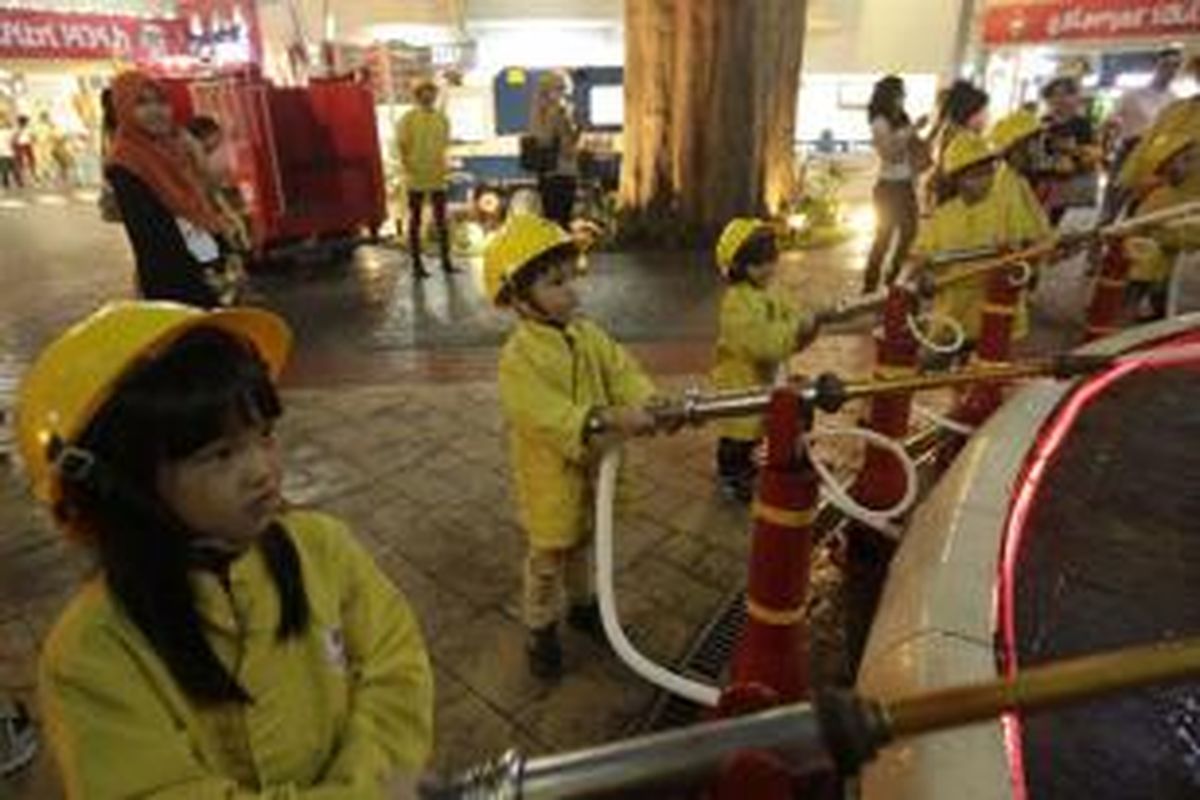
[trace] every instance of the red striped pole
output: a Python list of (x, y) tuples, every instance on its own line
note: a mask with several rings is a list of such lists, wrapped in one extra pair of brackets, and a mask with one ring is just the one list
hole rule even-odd
[(1107, 241), (1101, 264), (1101, 270), (1096, 280), (1087, 313), (1085, 339), (1089, 341), (1105, 337), (1119, 330), (1119, 323), (1123, 307), (1129, 268), (1129, 260), (1125, 252), (1124, 239), (1116, 238)]
[[(846, 659), (851, 674), (855, 671), (862, 655), (895, 546), (893, 542), (866, 525), (851, 520), (846, 527), (845, 549), (842, 565), (846, 589), (844, 599)], [(911, 330), (910, 321), (916, 310), (917, 299), (911, 290), (893, 284), (882, 314), (882, 336), (877, 342), (877, 363), (874, 377), (885, 380), (912, 376), (917, 372), (919, 345)], [(870, 443), (865, 450), (863, 465), (851, 489), (854, 499), (870, 508), (886, 508), (898, 502), (906, 490), (906, 475), (894, 455)], [(870, 428), (895, 440), (904, 440), (909, 432), (913, 394), (906, 392), (889, 392), (872, 397), (866, 425)]]
[[(717, 712), (720, 716), (736, 716), (784, 703), (805, 700), (809, 695), (809, 653), (804, 614), (809, 582), (809, 568), (819, 484), (800, 437), (809, 427), (811, 414), (795, 390), (784, 387), (773, 392), (767, 412), (766, 463), (759, 475), (753, 513), (753, 539), (746, 598), (747, 620), (731, 662), (731, 684), (724, 690)], [(734, 755), (704, 795), (707, 800), (793, 800), (798, 787), (785, 764), (766, 752), (746, 751)]]
[[(1011, 270), (999, 270), (989, 275), (982, 312), (981, 329), (973, 362), (981, 366), (996, 366), (1010, 362), (1014, 320), (1023, 287), (1014, 281)], [(980, 426), (1003, 402), (1003, 385), (998, 382), (988, 381), (971, 386), (964, 392), (949, 417), (970, 427)], [(966, 442), (960, 435), (946, 438), (939, 451), (938, 462), (941, 467), (947, 468)]]
[(760, 684), (772, 690), (782, 703), (804, 700), (809, 694), (808, 642), (804, 625), (804, 609), (808, 591), (811, 547), (818, 495), (818, 480), (799, 437), (808, 427), (809, 414), (797, 393), (790, 388), (780, 388), (773, 393), (767, 413), (767, 461), (758, 479), (757, 494), (753, 509), (753, 538), (747, 593), (747, 623), (732, 659), (732, 684)]
[[(881, 380), (910, 377), (917, 373), (919, 345), (912, 333), (909, 322), (916, 309), (916, 299), (912, 291), (898, 285), (892, 285), (882, 315), (882, 335), (877, 341), (877, 357), (874, 375)], [(852, 488), (854, 499), (870, 508), (886, 508), (898, 502), (906, 490), (904, 471), (891, 453), (870, 443), (866, 448), (863, 464)], [(912, 403), (912, 393), (895, 392), (877, 395), (871, 399), (866, 426), (895, 440), (903, 440), (909, 433)]]

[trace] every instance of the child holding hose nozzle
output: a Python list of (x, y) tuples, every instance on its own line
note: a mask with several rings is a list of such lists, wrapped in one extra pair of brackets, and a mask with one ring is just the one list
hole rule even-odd
[[(1194, 222), (1157, 226), (1125, 241), (1126, 251), (1130, 257), (1129, 299), (1141, 321), (1163, 318), (1167, 312), (1167, 289), (1175, 259), (1182, 252), (1200, 248), (1200, 225)], [(1160, 211), (1200, 199), (1200, 143), (1194, 134), (1180, 132), (1156, 134), (1147, 144), (1142, 154), (1142, 163), (1148, 174), (1143, 192), (1132, 203), (1132, 213), (1136, 215)], [(1138, 308), (1148, 300), (1149, 309)]]
[[(943, 164), (945, 179), (955, 189), (951, 197), (937, 206), (932, 215), (922, 222), (913, 252), (913, 260), (918, 264), (937, 252), (990, 247), (1015, 249), (1024, 244), (1048, 239), (1052, 232), (1045, 214), (1025, 188), (1022, 179), (998, 162), (998, 156), (978, 133), (964, 132), (957, 136), (947, 149)], [(934, 313), (952, 318), (962, 325), (968, 344), (978, 340), (986, 294), (986, 278), (981, 278), (945, 287), (935, 296)], [(1013, 338), (1021, 338), (1028, 329), (1026, 297), (1023, 291), (1014, 313)], [(972, 265), (950, 266), (938, 275), (952, 275)]]
[(532, 674), (550, 680), (562, 675), (563, 657), (557, 629), (566, 595), (568, 625), (594, 636), (603, 636), (591, 575), (591, 472), (598, 450), (597, 433), (625, 437), (654, 432), (657, 422), (646, 406), (656, 389), (635, 360), (597, 325), (576, 315), (578, 300), (572, 285), (579, 248), (563, 229), (549, 220), (528, 213), (513, 216), (487, 246), (484, 256), (485, 290), (496, 305), (513, 310), (518, 320), (502, 351), (499, 368), (499, 387), (504, 416), (509, 429), (513, 477), (519, 520), (529, 540), (524, 570), (523, 615), (529, 634), (527, 653)]
[[(718, 241), (716, 251), (717, 266), (727, 285), (721, 304), (715, 368), (711, 372), (712, 383), (720, 390), (746, 389), (772, 383), (778, 369), (791, 355), (804, 349), (816, 338), (820, 317), (800, 312), (785, 297), (770, 286), (779, 254), (774, 231), (766, 221), (749, 218), (736, 218), (728, 223)], [(747, 417), (720, 422), (716, 461), (718, 481), (723, 494), (740, 502), (752, 500), (756, 471), (753, 454), (764, 433), (761, 417)]]

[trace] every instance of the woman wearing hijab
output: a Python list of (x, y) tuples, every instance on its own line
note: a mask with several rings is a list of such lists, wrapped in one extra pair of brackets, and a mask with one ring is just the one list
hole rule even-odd
[(175, 124), (162, 86), (144, 73), (133, 71), (118, 75), (111, 88), (117, 128), (108, 155), (105, 171), (135, 256), (138, 287), (143, 298), (178, 301), (205, 308), (227, 304), (233, 299), (225, 269), (228, 256), (245, 245), (234, 222), (221, 212), (209, 194), (194, 143)]

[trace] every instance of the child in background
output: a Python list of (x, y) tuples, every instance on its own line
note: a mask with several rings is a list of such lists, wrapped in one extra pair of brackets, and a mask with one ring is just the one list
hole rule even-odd
[[(728, 223), (716, 245), (717, 266), (727, 285), (721, 303), (716, 361), (710, 380), (718, 390), (737, 390), (773, 383), (778, 369), (791, 355), (804, 349), (816, 336), (819, 325), (818, 318), (800, 312), (782, 295), (769, 287), (779, 255), (774, 232), (766, 222), (757, 219), (737, 218)], [(750, 417), (722, 421), (718, 428), (720, 436), (716, 454), (717, 475), (722, 492), (741, 503), (752, 499), (756, 470), (752, 454), (763, 436), (762, 418)]]
[[(1015, 248), (1047, 239), (1052, 231), (1044, 213), (1022, 188), (1015, 175), (1002, 176), (1008, 169), (998, 166), (996, 154), (977, 133), (963, 131), (947, 148), (944, 167), (945, 176), (952, 189), (951, 199), (940, 204), (922, 224), (913, 253), (916, 261), (942, 251), (984, 248)], [(935, 299), (935, 312), (952, 317), (962, 325), (969, 344), (978, 340), (986, 291), (986, 279), (955, 284), (939, 292)], [(1028, 325), (1025, 293), (1021, 292), (1013, 327), (1013, 339), (1022, 337), (1027, 331)], [(951, 275), (972, 265), (951, 266), (939, 275)]]
[(22, 381), (15, 420), (20, 449), (36, 496), (49, 506), (63, 532), (93, 550), (100, 568), (64, 611), (43, 647), (38, 680), (41, 707), (69, 800), (120, 798), (396, 798), (410, 795), (432, 745), (432, 678), (421, 634), (406, 602), (341, 522), (319, 513), (286, 508), (280, 494), (281, 466), (273, 425), (282, 411), (274, 383), (284, 365), (292, 336), (284, 322), (270, 313), (248, 309), (208, 312), (172, 303), (136, 302), (110, 305), (68, 330), (44, 350)]
[(502, 350), (499, 368), (500, 397), (509, 432), (514, 486), (519, 520), (529, 540), (524, 570), (523, 617), (529, 632), (527, 651), (531, 673), (542, 679), (554, 679), (563, 673), (563, 654), (557, 631), (566, 598), (568, 625), (598, 637), (602, 634), (591, 574), (591, 480), (599, 430), (620, 437), (653, 432), (656, 419), (644, 408), (655, 388), (635, 361), (597, 325), (576, 315), (578, 299), (573, 288), (577, 246), (560, 226), (530, 213), (512, 216), (490, 242), (483, 256), (487, 294), (497, 306), (510, 309), (518, 319)]
[(224, 134), (217, 120), (207, 115), (196, 115), (185, 126), (196, 148), (196, 156), (200, 170), (206, 181), (208, 193), (220, 213), (228, 220), (233, 252), (226, 258), (222, 272), (216, 279), (219, 285), (219, 290), (226, 299), (225, 305), (231, 305), (241, 301), (248, 280), (245, 267), (246, 254), (252, 252), (251, 221), (245, 200), (234, 179), (224, 146)]
[[(1128, 289), (1130, 299), (1140, 320), (1160, 319), (1167, 314), (1168, 288), (1175, 260), (1181, 252), (1200, 249), (1200, 225), (1194, 222), (1159, 226), (1125, 241), (1131, 262)], [(1149, 178), (1143, 185), (1150, 187), (1132, 204), (1131, 215), (1147, 214), (1191, 202), (1200, 201), (1200, 143), (1194, 133), (1170, 132), (1156, 135), (1148, 143), (1141, 157)], [(1149, 308), (1140, 308), (1144, 302), (1148, 302)]]

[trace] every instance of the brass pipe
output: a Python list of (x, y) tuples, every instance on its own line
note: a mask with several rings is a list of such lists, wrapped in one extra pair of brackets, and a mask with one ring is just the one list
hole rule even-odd
[[(1034, 262), (1052, 254), (1055, 250), (1063, 246), (1073, 246), (1097, 237), (1108, 238), (1125, 235), (1145, 227), (1164, 224), (1200, 214), (1200, 201), (1194, 201), (1169, 208), (1141, 215), (1076, 234), (1056, 235), (1047, 240), (995, 258), (990, 258), (954, 274), (935, 277), (933, 283), (937, 290), (975, 279), (997, 270), (1011, 267), (1023, 262)], [(928, 263), (934, 267), (963, 262), (961, 258), (956, 261), (939, 261), (935, 255)]]
[(711, 777), (734, 753), (750, 750), (771, 752), (797, 775), (828, 766), (832, 760), (845, 775), (855, 773), (889, 742), (993, 719), (1003, 712), (1035, 713), (1141, 687), (1182, 682), (1200, 677), (1200, 637), (1140, 646), (1029, 668), (1012, 677), (881, 702), (836, 692), (819, 697), (816, 708), (807, 704), (783, 706), (731, 719), (713, 721), (564, 754), (526, 759), (515, 752), (449, 780), (424, 782), (419, 795), (428, 800), (554, 800), (634, 790), (648, 786), (691, 785)]
[(884, 714), (891, 737), (898, 739), (986, 720), (1008, 711), (1035, 712), (1143, 686), (1179, 682), (1200, 676), (1200, 637), (1167, 643), (1159, 643), (1088, 656), (1024, 670), (1012, 678), (930, 692), (884, 703)]
[(1055, 360), (1046, 360), (1002, 365), (970, 367), (952, 372), (897, 378), (879, 379), (847, 384), (844, 389), (846, 400), (900, 392), (916, 392), (957, 386), (971, 383), (1015, 380), (1056, 374), (1061, 368)]
[[(890, 393), (926, 391), (986, 381), (1007, 381), (1044, 376), (1064, 378), (1096, 372), (1112, 365), (1113, 358), (1106, 356), (1066, 355), (1054, 358), (1007, 364), (968, 367), (952, 372), (896, 378), (844, 382), (831, 372), (814, 378), (793, 378), (792, 386), (802, 402), (824, 411), (835, 411), (849, 400)], [(738, 391), (703, 394), (697, 391), (686, 392), (680, 399), (666, 401), (647, 409), (658, 419), (660, 428), (668, 429), (682, 425), (697, 425), (709, 420), (749, 416), (762, 413), (769, 403), (774, 387), (767, 386)]]
[(998, 270), (1015, 267), (1022, 263), (1031, 264), (1049, 255), (1060, 245), (1060, 240), (1056, 238), (1052, 240), (1018, 250), (1006, 255), (978, 263), (953, 274), (937, 276), (932, 283), (938, 292), (948, 287), (974, 280)]

